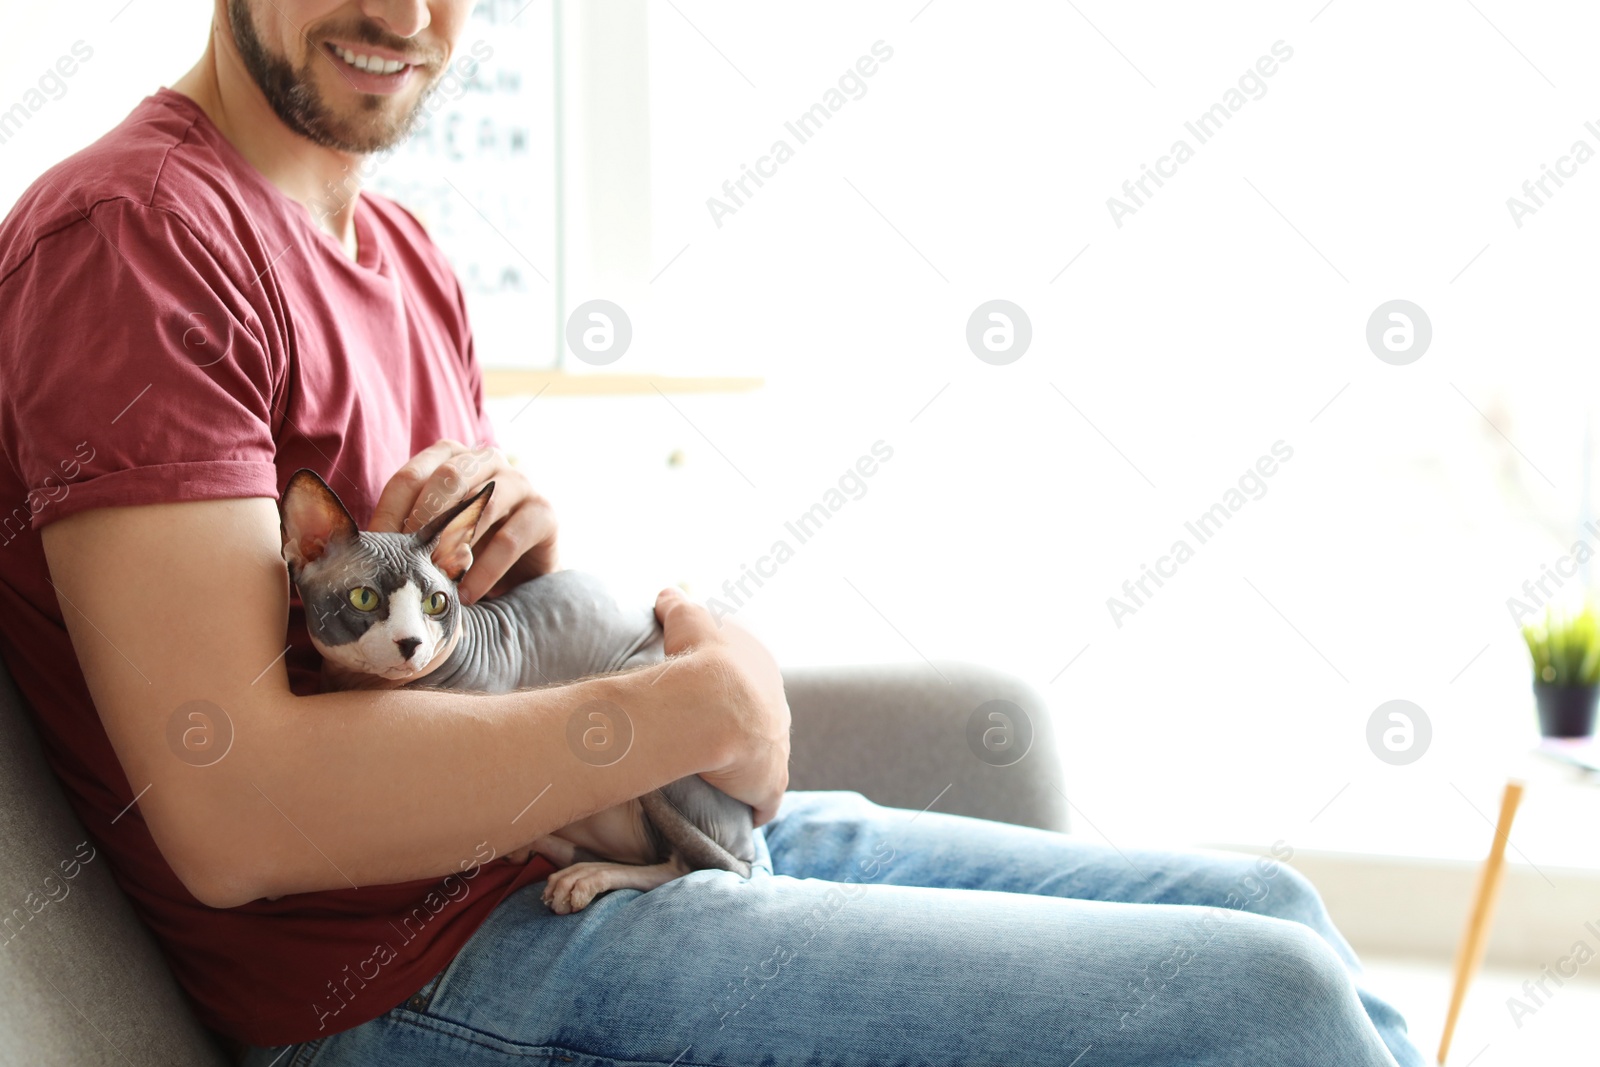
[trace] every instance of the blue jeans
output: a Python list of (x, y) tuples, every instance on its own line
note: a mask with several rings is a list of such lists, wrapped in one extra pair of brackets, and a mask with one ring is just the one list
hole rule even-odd
[(615, 890), (576, 915), (556, 916), (540, 904), (541, 882), (508, 898), (422, 993), (367, 1024), (293, 1048), (250, 1049), (247, 1067), (369, 1067), (536, 1063), (568, 1067), (742, 1065), (980, 1065), (1356, 1067), (1423, 1064), (1396, 1010), (1361, 987), (1359, 965), (1307, 881), (1273, 860), (1219, 853), (1126, 852), (1060, 834), (949, 815), (882, 808), (851, 792), (794, 792), (758, 837), (758, 867), (749, 881), (727, 872), (699, 871), (651, 891)]

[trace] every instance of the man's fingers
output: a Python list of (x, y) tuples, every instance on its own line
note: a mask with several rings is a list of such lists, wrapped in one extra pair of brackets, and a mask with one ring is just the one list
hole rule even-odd
[(478, 524), (479, 530), (487, 530), (506, 516), (518, 503), (501, 477), (501, 469), (492, 450), (475, 448), (443, 459), (427, 478), (413, 502), (411, 509), (402, 520), (400, 531), (410, 533), (416, 531), (491, 480), (497, 480), (496, 492), (492, 495)]
[(678, 589), (668, 587), (659, 594), (655, 606), (656, 615), (662, 624), (664, 632), (664, 652), (671, 656), (715, 639), (718, 635), (715, 623), (706, 609), (692, 602)]
[(781, 794), (779, 798), (767, 804), (759, 805), (753, 809), (753, 826), (759, 827), (771, 821), (777, 814), (781, 801)]
[(369, 529), (376, 532), (399, 532), (409, 516), (428, 481), (441, 464), (467, 447), (458, 442), (446, 439), (435, 443), (411, 458), (386, 484), (376, 505)]
[[(741, 798), (751, 805), (754, 825), (759, 827), (771, 821), (778, 814), (789, 779), (787, 769), (780, 770), (780, 779), (769, 793), (760, 799), (752, 800), (747, 797)], [(702, 774), (702, 778), (715, 787), (731, 795), (738, 792), (739, 781), (729, 779), (726, 772)]]
[(492, 479), (497, 486), (478, 522), (473, 565), (460, 586), (463, 602), (472, 603), (491, 593), (500, 583), (515, 584), (553, 571), (556, 566), (556, 522), (552, 506), (535, 492), (499, 449), (487, 445), (471, 447), (449, 439), (437, 442), (412, 457), (384, 486), (368, 528), (376, 532), (415, 532)]
[[(463, 603), (474, 603), (485, 595), (529, 552), (542, 546), (547, 546), (546, 554), (553, 565), (556, 524), (552, 508), (530, 500), (474, 547), (474, 562), (459, 587)], [(490, 529), (486, 524), (480, 522), (480, 529)]]
[(556, 522), (551, 511), (550, 532), (548, 536), (534, 545), (523, 557), (522, 563), (532, 578), (552, 573), (558, 568), (558, 543), (556, 531)]

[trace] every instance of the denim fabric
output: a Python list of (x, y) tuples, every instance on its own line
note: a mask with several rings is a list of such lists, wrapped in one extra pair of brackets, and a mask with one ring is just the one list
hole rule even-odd
[(1126, 851), (1060, 834), (949, 815), (882, 808), (851, 792), (795, 792), (758, 836), (758, 867), (749, 881), (725, 872), (699, 871), (649, 892), (613, 891), (574, 916), (555, 916), (540, 904), (541, 885), (528, 886), (501, 904), (447, 968), (415, 996), (378, 1019), (306, 1045), (248, 1051), (247, 1067), (430, 1067), (448, 1064), (551, 1064), (565, 1067), (819, 1065), (886, 1067), (893, 1065), (1117, 1067), (1354, 1067), (1423, 1064), (1396, 1010), (1361, 987), (1359, 965), (1306, 880), (1273, 860), (1219, 853)]

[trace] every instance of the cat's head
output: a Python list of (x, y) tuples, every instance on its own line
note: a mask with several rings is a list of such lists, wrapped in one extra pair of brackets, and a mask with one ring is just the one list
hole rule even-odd
[(471, 540), (494, 487), (491, 481), (471, 497), (444, 511), (414, 533), (362, 532), (333, 490), (313, 470), (301, 469), (291, 477), (280, 504), (284, 557), (305, 608), (307, 626), (313, 643), (326, 659), (350, 671), (399, 683), (421, 675), (453, 647), (461, 623), (457, 584), (472, 563)]

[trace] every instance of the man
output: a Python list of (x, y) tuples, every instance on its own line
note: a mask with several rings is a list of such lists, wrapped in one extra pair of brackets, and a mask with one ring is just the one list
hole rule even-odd
[[(204, 1022), (261, 1064), (488, 1063), (518, 1054), (569, 1062), (707, 1063), (1420, 1064), (1395, 1011), (1355, 986), (1354, 959), (1305, 881), (1273, 862), (1204, 855), (1120, 853), (1040, 831), (877, 808), (853, 794), (787, 795), (788, 712), (776, 663), (755, 640), (668, 591), (658, 601), (671, 664), (504, 697), (397, 691), (320, 693), (302, 607), (289, 596), (274, 500), (298, 467), (317, 468), (371, 529), (408, 529), (492, 477), (497, 488), (462, 591), (470, 601), (555, 567), (556, 526), (549, 506), (494, 447), (459, 284), (420, 226), (399, 206), (353, 187), (363, 157), (403, 138), (458, 47), (472, 0), (217, 0), (207, 51), (183, 79), (147, 98), (105, 138), (41, 176), (0, 229), (0, 498), (19, 501), (0, 546), (0, 648), (36, 716), (52, 766)], [(550, 863), (509, 859), (536, 838), (692, 772), (754, 806), (763, 829), (753, 878), (703, 871), (649, 892), (617, 891), (572, 916), (553, 915), (538, 899)], [(637, 733), (627, 758), (603, 769), (579, 763), (564, 742), (570, 714), (595, 698), (626, 708)]]

